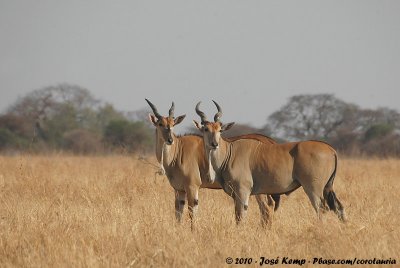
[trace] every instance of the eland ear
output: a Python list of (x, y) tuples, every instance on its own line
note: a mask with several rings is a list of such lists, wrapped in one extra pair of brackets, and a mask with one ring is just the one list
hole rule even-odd
[(201, 131), (202, 127), (201, 124), (200, 124), (195, 120), (193, 120), (193, 122), (196, 128)]
[(182, 116), (178, 116), (178, 117), (174, 119), (174, 125), (177, 125), (183, 121), (186, 115), (180, 115)]
[(153, 124), (154, 125), (156, 126), (157, 124), (157, 118), (154, 116), (156, 115), (150, 114), (148, 115), (149, 119)]
[(221, 131), (226, 131), (230, 129), (235, 123), (234, 122), (230, 122), (230, 123), (225, 124), (221, 126)]

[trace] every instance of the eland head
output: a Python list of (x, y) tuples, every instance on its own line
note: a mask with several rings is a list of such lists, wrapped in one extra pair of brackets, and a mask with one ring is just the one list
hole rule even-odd
[(213, 102), (217, 108), (217, 112), (214, 116), (214, 122), (208, 121), (205, 114), (199, 108), (201, 102), (198, 102), (195, 109), (197, 114), (201, 117), (201, 124), (194, 120), (193, 121), (197, 129), (201, 131), (203, 136), (206, 148), (211, 150), (215, 150), (219, 148), (219, 144), (221, 137), (221, 133), (225, 131), (230, 129), (234, 124), (234, 122), (224, 124), (219, 120), (222, 116), (222, 110), (218, 103), (213, 100)]
[(169, 112), (168, 116), (163, 117), (165, 116), (160, 115), (157, 109), (154, 104), (153, 104), (147, 99), (145, 99), (151, 108), (153, 112), (153, 114), (149, 114), (149, 119), (153, 124), (155, 126), (160, 137), (162, 137), (165, 143), (169, 145), (173, 144), (174, 141), (173, 136), (173, 129), (175, 125), (177, 125), (182, 122), (186, 115), (182, 115), (177, 117), (176, 119), (174, 116), (174, 103), (173, 101), (170, 110), (169, 108)]

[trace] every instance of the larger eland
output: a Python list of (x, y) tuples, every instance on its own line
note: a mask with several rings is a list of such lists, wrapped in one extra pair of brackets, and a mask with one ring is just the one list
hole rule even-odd
[(218, 111), (214, 118), (214, 122), (207, 121), (205, 114), (199, 109), (200, 101), (196, 106), (196, 113), (201, 117), (201, 123), (194, 121), (196, 127), (202, 132), (206, 153), (215, 172), (215, 177), (222, 187), (224, 191), (234, 199), (236, 220), (238, 223), (244, 217), (247, 211), (249, 196), (259, 194), (287, 194), (302, 186), (318, 216), (321, 208), (333, 210), (341, 220), (345, 222), (345, 214), (343, 206), (334, 192), (333, 184), (336, 173), (338, 157), (336, 151), (328, 144), (318, 141), (305, 141), (280, 144), (266, 144), (253, 139), (241, 139), (230, 141), (221, 137), (221, 132), (225, 131), (232, 127), (233, 122), (224, 125), (219, 121), (222, 114), (222, 108), (214, 101)]

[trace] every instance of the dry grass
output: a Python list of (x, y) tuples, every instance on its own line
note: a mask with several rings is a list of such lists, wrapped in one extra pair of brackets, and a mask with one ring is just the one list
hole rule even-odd
[(154, 169), (133, 157), (119, 156), (97, 157), (55, 156), (17, 156), (13, 157), (0, 157), (0, 266), (41, 267), (124, 267), (128, 266), (181, 267), (229, 267), (225, 263), (225, 257), (251, 257), (257, 261), (261, 255), (270, 258), (283, 257), (311, 259), (315, 257), (332, 258), (392, 258), (400, 262), (400, 233), (399, 229), (400, 213), (400, 160), (363, 160), (351, 159), (341, 160), (335, 186), (338, 196), (346, 207), (349, 220), (348, 224), (341, 224), (333, 213), (325, 214), (322, 221), (318, 221), (310, 203), (301, 189), (284, 199), (280, 209), (275, 215), (272, 229), (263, 229), (259, 222), (259, 213), (255, 200), (251, 198), (248, 216), (244, 223), (238, 226), (234, 223), (233, 204), (229, 197), (219, 190), (201, 190), (199, 216), (196, 232), (191, 232), (186, 209), (183, 225), (176, 224), (174, 218), (173, 191), (166, 178), (158, 176), (154, 181)]

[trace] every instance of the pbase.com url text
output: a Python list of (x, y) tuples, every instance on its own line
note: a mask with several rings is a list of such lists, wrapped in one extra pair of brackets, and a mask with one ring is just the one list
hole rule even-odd
[(301, 266), (305, 264), (326, 265), (379, 265), (383, 265), (387, 264), (389, 265), (393, 265), (397, 264), (396, 259), (389, 258), (387, 259), (379, 259), (375, 258), (367, 259), (361, 259), (357, 258), (349, 259), (330, 259), (322, 258), (302, 259), (286, 257), (282, 257), (270, 258), (266, 257), (254, 258), (249, 257), (241, 258), (235, 258), (227, 257), (225, 261), (228, 264), (234, 264), (238, 265), (243, 264), (243, 265), (250, 264), (257, 264), (261, 266), (266, 265), (276, 265), (280, 264), (293, 265), (297, 265)]

